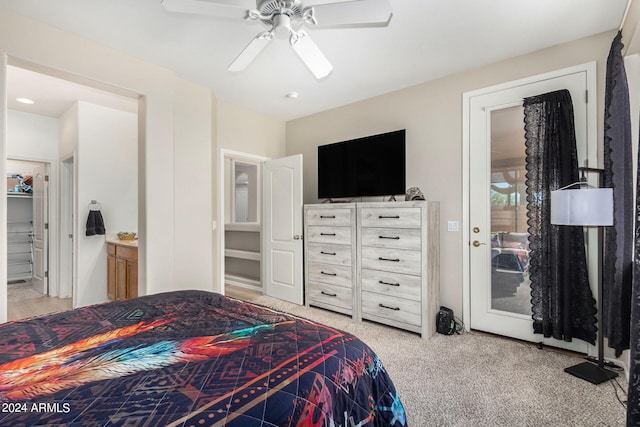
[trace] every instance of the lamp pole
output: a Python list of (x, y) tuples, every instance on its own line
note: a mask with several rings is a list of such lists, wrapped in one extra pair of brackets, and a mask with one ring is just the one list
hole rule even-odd
[[(597, 308), (596, 319), (598, 327), (597, 340), (597, 355), (598, 353), (597, 365), (588, 361), (566, 368), (565, 372), (592, 383), (599, 384), (617, 377), (618, 373), (612, 371), (605, 368), (604, 358), (603, 307), (603, 266), (604, 244), (604, 225), (598, 225), (598, 259), (597, 300)], [(585, 167), (579, 167), (578, 170), (584, 175), (585, 172), (594, 172), (598, 173), (598, 188), (601, 188), (604, 170), (600, 169)]]

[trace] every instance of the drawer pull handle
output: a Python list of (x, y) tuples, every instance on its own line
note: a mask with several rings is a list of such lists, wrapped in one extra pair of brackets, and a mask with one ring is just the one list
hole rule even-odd
[(337, 274), (335, 273), (328, 273), (323, 271), (319, 272), (323, 275), (332, 276), (337, 276)]
[(321, 291), (321, 294), (332, 297), (336, 297), (338, 295), (334, 293), (329, 293), (324, 291)]
[(379, 238), (381, 239), (385, 239), (398, 240), (401, 238), (398, 236), (384, 236), (380, 235)]
[(397, 215), (393, 216), (389, 216), (379, 215), (378, 218), (381, 219), (398, 219), (401, 217)]
[(321, 236), (336, 236), (336, 234), (334, 233), (320, 233)]
[(393, 307), (387, 306), (383, 304), (380, 303), (379, 306), (382, 308), (388, 309), (396, 311), (400, 311), (400, 308), (398, 307)]
[(398, 283), (393, 283), (387, 282), (380, 280), (379, 282), (380, 284), (392, 286), (398, 287), (401, 285)]
[(397, 258), (393, 259), (389, 258), (379, 257), (378, 259), (381, 261), (399, 262), (400, 262), (400, 259)]
[(334, 256), (337, 254), (334, 252), (329, 252), (321, 251), (320, 253), (324, 255), (329, 255)]
[(321, 215), (320, 218), (327, 219), (334, 219), (336, 218), (335, 215)]

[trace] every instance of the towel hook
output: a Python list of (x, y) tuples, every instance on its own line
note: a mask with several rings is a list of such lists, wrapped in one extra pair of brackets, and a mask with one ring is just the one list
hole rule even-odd
[(95, 200), (91, 200), (91, 202), (88, 206), (90, 210), (95, 211), (100, 211), (102, 207), (102, 205), (98, 202)]

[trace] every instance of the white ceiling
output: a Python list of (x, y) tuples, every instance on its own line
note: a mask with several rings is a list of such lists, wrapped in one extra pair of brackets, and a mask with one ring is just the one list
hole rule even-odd
[[(7, 104), (10, 109), (57, 118), (69, 109), (77, 100), (135, 113), (137, 112), (137, 101), (120, 95), (62, 79), (10, 65), (7, 72)], [(18, 102), (17, 98), (26, 98), (31, 100), (35, 103), (29, 105)]]
[[(616, 28), (620, 23), (628, 0), (389, 0), (394, 13), (387, 27), (366, 28), (310, 29), (309, 34), (334, 66), (333, 74), (321, 81), (315, 80), (284, 40), (274, 40), (244, 72), (231, 74), (225, 69), (264, 26), (234, 19), (168, 13), (158, 0), (0, 0), (0, 6), (96, 41), (173, 70), (180, 76), (209, 87), (218, 98), (283, 120), (289, 120), (418, 84), (446, 75)], [(300, 93), (298, 99), (287, 99), (284, 94), (293, 91)], [(307, 6), (328, 0), (306, 0), (303, 4)]]

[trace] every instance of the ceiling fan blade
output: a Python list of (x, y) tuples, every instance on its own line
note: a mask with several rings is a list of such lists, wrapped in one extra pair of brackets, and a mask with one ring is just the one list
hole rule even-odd
[(229, 18), (243, 19), (247, 17), (249, 9), (255, 8), (255, 1), (247, 0), (240, 0), (236, 1), (232, 0), (162, 0), (161, 5), (168, 11), (173, 12), (211, 16)]
[(267, 45), (273, 38), (273, 33), (269, 31), (257, 35), (226, 69), (231, 72), (238, 72), (244, 70), (257, 56)]
[(389, 0), (353, 0), (351, 1), (315, 5), (308, 8), (313, 10), (312, 14), (317, 27), (364, 26), (386, 25), (390, 20), (392, 12)]
[(322, 52), (305, 31), (299, 31), (295, 33), (292, 32), (290, 42), (293, 49), (299, 57), (317, 79), (321, 79), (327, 76), (332, 72), (333, 68), (331, 64)]

